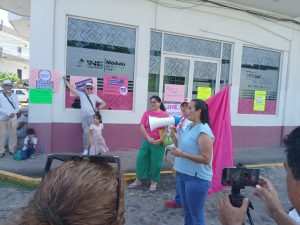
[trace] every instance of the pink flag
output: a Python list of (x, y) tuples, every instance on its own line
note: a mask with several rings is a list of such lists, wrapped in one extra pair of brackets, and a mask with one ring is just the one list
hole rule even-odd
[(214, 95), (210, 98), (205, 101), (209, 107), (209, 111), (211, 126), (215, 139), (213, 146), (213, 162), (212, 166), (213, 172), (212, 185), (209, 190), (209, 194), (215, 193), (225, 188), (225, 187), (221, 185), (222, 169), (225, 167), (233, 167), (233, 159), (232, 136), (231, 125), (230, 102), (230, 94), (229, 90), (231, 86), (231, 84), (221, 91)]

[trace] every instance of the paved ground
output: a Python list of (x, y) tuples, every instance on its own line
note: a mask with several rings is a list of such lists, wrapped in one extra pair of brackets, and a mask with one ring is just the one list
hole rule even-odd
[[(157, 191), (152, 193), (148, 190), (148, 186), (141, 187), (136, 190), (126, 190), (126, 220), (128, 225), (170, 225), (183, 224), (183, 213), (181, 209), (169, 209), (164, 206), (165, 202), (173, 198), (175, 191), (175, 179), (173, 175), (163, 175)], [(20, 213), (22, 207), (26, 206), (29, 200), (33, 197), (34, 191), (29, 191), (19, 190), (14, 188), (0, 187), (0, 224), (3, 224), (6, 219), (14, 213)], [(247, 164), (275, 163), (284, 161), (285, 157), (284, 152), (282, 148), (258, 148), (254, 149), (236, 149), (234, 152), (236, 162)], [(37, 155), (36, 159), (17, 161), (12, 160), (12, 157), (7, 155), (5, 158), (0, 159), (0, 170), (3, 170), (36, 177), (40, 177), (42, 173), (45, 163), (46, 155)], [(285, 170), (281, 167), (262, 167), (261, 173), (272, 180), (279, 193), (281, 199), (285, 209), (289, 208), (290, 204), (287, 198), (285, 183)], [(267, 217), (260, 201), (252, 195), (253, 188), (247, 188), (241, 192), (252, 200), (255, 209), (251, 214), (256, 225), (272, 225), (276, 224)], [(206, 209), (207, 215), (207, 225), (220, 225), (217, 215), (218, 211), (218, 199), (224, 194), (222, 192), (209, 196)], [(112, 152), (115, 155), (119, 155), (121, 159), (123, 172), (135, 172), (135, 160), (137, 151), (133, 150), (132, 151)], [(168, 170), (172, 168), (173, 162), (173, 157), (169, 155), (165, 158), (163, 170)]]
[[(126, 190), (126, 202), (126, 212), (125, 216), (127, 225), (179, 225), (183, 224), (182, 209), (169, 209), (164, 206), (165, 201), (167, 201), (173, 198), (175, 191), (175, 179), (173, 175), (164, 175), (157, 191), (152, 193), (148, 190), (148, 186), (144, 186), (135, 190)], [(20, 213), (21, 209), (26, 205), (35, 192), (31, 191), (23, 191), (12, 188), (0, 188), (0, 224), (4, 224), (5, 219), (13, 213)], [(285, 172), (283, 168), (273, 167), (265, 167), (261, 169), (261, 173), (265, 176), (270, 178), (279, 192), (279, 196), (286, 210), (291, 206), (287, 198), (285, 183)], [(275, 225), (275, 223), (267, 217), (264, 209), (261, 203), (252, 193), (253, 189), (249, 187), (241, 191), (241, 192), (251, 200), (254, 206), (255, 210), (251, 212), (255, 225)], [(206, 207), (207, 219), (207, 225), (220, 225), (218, 218), (218, 199), (223, 195), (222, 191), (216, 194), (209, 196)]]
[[(234, 149), (234, 155), (235, 163), (239, 162), (245, 164), (270, 163), (283, 162), (285, 156), (283, 148), (275, 148), (270, 147), (266, 148), (252, 148)], [(37, 155), (35, 159), (31, 159), (20, 161), (16, 161), (11, 158), (13, 157), (7, 154), (6, 153), (6, 157), (0, 159), (0, 170), (7, 171), (32, 177), (41, 177), (43, 172), (47, 156), (48, 155)], [(125, 172), (135, 172), (135, 163), (136, 157), (138, 150), (130, 150), (126, 151), (114, 151), (109, 153), (120, 156), (122, 171)], [(170, 153), (165, 158), (162, 170), (171, 170), (173, 166), (174, 158)]]

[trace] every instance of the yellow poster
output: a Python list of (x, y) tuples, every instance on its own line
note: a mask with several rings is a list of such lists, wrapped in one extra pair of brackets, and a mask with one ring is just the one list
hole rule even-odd
[(211, 97), (212, 93), (212, 91), (210, 87), (198, 87), (197, 90), (197, 99), (205, 100)]
[(255, 111), (265, 111), (266, 97), (266, 91), (259, 91), (255, 90), (254, 103), (253, 111), (254, 110)]

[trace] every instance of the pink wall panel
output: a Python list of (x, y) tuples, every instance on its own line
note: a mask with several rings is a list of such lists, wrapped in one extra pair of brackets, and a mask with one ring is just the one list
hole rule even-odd
[[(45, 153), (56, 152), (80, 152), (83, 150), (82, 141), (82, 129), (80, 123), (56, 123), (52, 124), (31, 124), (31, 127), (35, 128), (39, 139), (39, 144), (43, 146)], [(140, 147), (142, 136), (140, 132), (138, 124), (134, 125), (122, 124), (123, 125), (109, 124), (105, 124), (103, 135), (106, 141), (107, 146), (109, 147), (111, 151), (116, 150), (121, 150), (136, 149)], [(40, 151), (40, 147), (38, 147), (38, 151)]]
[[(30, 127), (35, 128), (39, 139), (38, 153), (42, 148), (45, 153), (56, 152), (82, 152), (82, 133), (81, 124), (77, 123), (76, 124), (70, 123), (55, 123), (53, 124), (31, 124)], [(276, 147), (281, 146), (282, 135), (285, 135), (296, 127), (282, 127), (278, 126), (274, 127), (248, 127), (234, 126), (232, 127), (233, 143), (234, 148)], [(111, 151), (120, 150), (138, 149), (140, 146), (142, 138), (138, 124), (128, 125), (130, 124), (105, 124), (104, 135), (106, 142)]]
[(250, 127), (234, 126), (232, 128), (233, 144), (234, 148), (251, 147), (273, 147), (280, 146), (281, 144), (281, 134), (282, 128), (281, 126), (271, 127)]
[(253, 108), (254, 100), (252, 99), (246, 99), (240, 98), (238, 104), (238, 113), (243, 114), (260, 114), (275, 115), (276, 113), (276, 101), (274, 100), (266, 100), (266, 102), (265, 111), (254, 111)]

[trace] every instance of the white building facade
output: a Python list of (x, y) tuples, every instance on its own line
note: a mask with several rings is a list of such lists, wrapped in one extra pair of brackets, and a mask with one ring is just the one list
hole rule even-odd
[[(142, 136), (139, 130), (139, 123), (142, 115), (147, 109), (150, 95), (159, 95), (165, 103), (175, 103), (164, 101), (166, 84), (181, 85), (184, 89), (184, 97), (196, 98), (200, 87), (210, 88), (213, 95), (224, 87), (231, 83), (231, 109), (233, 144), (235, 148), (248, 147), (280, 146), (282, 137), (293, 128), (300, 125), (300, 91), (298, 87), (300, 83), (300, 26), (294, 18), (300, 15), (285, 16), (240, 5), (234, 7), (258, 11), (265, 15), (273, 15), (276, 19), (257, 16), (210, 3), (192, 4), (172, 0), (168, 1), (130, 0), (123, 1), (113, 0), (90, 0), (86, 1), (72, 0), (31, 0), (30, 23), (30, 64), (31, 68), (56, 69), (61, 76), (93, 78), (97, 80), (97, 94), (108, 103), (107, 109), (102, 111), (103, 121), (105, 125), (104, 137), (111, 150), (135, 149), (139, 147)], [(66, 90), (61, 79), (59, 92), (53, 94), (53, 104), (30, 104), (29, 122), (37, 131), (40, 141), (45, 147), (46, 152), (82, 151), (80, 110), (71, 108), (74, 97)], [(119, 82), (125, 82), (126, 94), (118, 95), (106, 92), (105, 80), (109, 79)], [(263, 109), (255, 108), (254, 100), (259, 100), (259, 91), (263, 92)], [(223, 5), (232, 6), (232, 2), (222, 1)], [(288, 18), (289, 22), (280, 21), (281, 18)]]

